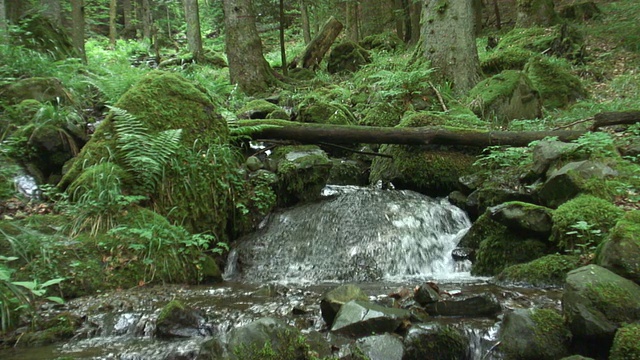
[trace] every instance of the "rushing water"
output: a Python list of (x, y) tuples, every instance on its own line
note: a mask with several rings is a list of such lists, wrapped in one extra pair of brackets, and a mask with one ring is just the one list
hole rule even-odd
[(273, 214), (267, 219), (261, 230), (240, 241), (237, 250), (237, 265), (232, 262), (227, 275), (232, 279), (239, 269), (243, 279), (247, 281), (275, 281), (316, 283), (330, 281), (372, 281), (381, 280), (394, 281), (419, 278), (444, 279), (460, 275), (459, 270), (465, 266), (452, 260), (451, 253), (470, 226), (470, 222), (465, 213), (444, 199), (435, 199), (410, 191), (395, 191), (341, 186), (325, 188), (326, 200), (299, 206)]
[[(436, 280), (442, 290), (453, 293), (474, 294), (491, 294), (500, 300), (504, 308), (529, 307), (534, 306), (559, 307), (559, 292), (531, 289), (503, 288), (488, 284), (483, 279), (470, 276), (467, 263), (454, 262), (450, 254), (471, 224), (464, 212), (442, 199), (433, 199), (411, 191), (391, 191), (350, 187), (326, 187), (323, 200), (274, 213), (261, 224), (259, 231), (237, 242), (237, 246), (230, 254), (225, 274), (227, 281), (215, 286), (183, 287), (174, 285), (134, 289), (72, 300), (62, 308), (49, 310), (53, 312), (68, 311), (87, 319), (72, 341), (47, 347), (0, 351), (0, 360), (31, 360), (64, 358), (114, 360), (194, 359), (202, 342), (209, 336), (222, 337), (233, 328), (267, 316), (282, 318), (307, 333), (327, 331), (319, 309), (321, 295), (339, 282), (357, 282), (373, 301), (384, 303), (391, 301), (390, 296), (400, 285), (410, 289), (426, 280)], [(161, 340), (154, 337), (155, 321), (162, 306), (174, 298), (191, 307), (200, 309), (206, 318), (201, 337), (178, 340)], [(500, 359), (491, 349), (496, 342), (497, 320), (492, 318), (463, 318), (442, 317), (433, 319), (434, 323), (462, 325), (470, 340), (470, 358), (477, 360)]]

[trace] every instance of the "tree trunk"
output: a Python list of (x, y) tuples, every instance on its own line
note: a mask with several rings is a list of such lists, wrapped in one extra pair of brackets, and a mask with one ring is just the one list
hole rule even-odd
[(5, 12), (8, 24), (9, 23), (17, 24), (20, 18), (30, 9), (30, 5), (28, 1), (22, 0), (5, 0)]
[(496, 29), (501, 30), (502, 28), (501, 16), (499, 7), (498, 0), (493, 0), (494, 10), (495, 15), (496, 19)]
[(4, 43), (8, 41), (7, 32), (8, 28), (8, 24), (6, 14), (5, 0), (0, 0), (0, 44)]
[(117, 0), (110, 0), (109, 32), (109, 37), (111, 46), (115, 49), (116, 41), (116, 35), (117, 37), (116, 28), (117, 5)]
[(303, 36), (305, 44), (309, 44), (311, 40), (311, 35), (310, 22), (308, 10), (308, 6), (306, 0), (300, 0), (301, 20), (302, 28), (303, 32)]
[(427, 1), (423, 13), (421, 38), (424, 55), (436, 70), (434, 74), (441, 81), (450, 81), (455, 92), (462, 94), (468, 91), (476, 85), (480, 78), (480, 69), (475, 37), (475, 16), (472, 1)]
[(525, 28), (537, 26), (546, 27), (553, 25), (557, 22), (558, 18), (554, 8), (554, 0), (517, 0), (517, 14), (516, 27)]
[(360, 14), (359, 18), (360, 22), (360, 34), (361, 38), (382, 33), (394, 29), (395, 21), (393, 13), (394, 5), (394, 0), (360, 0)]
[(60, 0), (42, 0), (41, 3), (43, 7), (43, 11), (42, 14), (49, 19), (56, 25), (61, 25), (61, 7)]
[(314, 38), (306, 47), (302, 55), (293, 60), (289, 67), (294, 69), (300, 63), (303, 68), (313, 69), (314, 70), (318, 68), (324, 56), (344, 27), (338, 20), (333, 17), (331, 17), (323, 26), (319, 33)]
[(71, 0), (72, 16), (72, 39), (74, 47), (75, 47), (80, 55), (83, 62), (86, 63), (87, 61), (84, 44), (85, 30), (84, 4), (84, 0)]
[(625, 124), (632, 124), (640, 122), (640, 111), (626, 111), (622, 112), (605, 112), (599, 113), (594, 116), (594, 123), (591, 128), (591, 129), (595, 131), (601, 127), (614, 125)]
[(189, 50), (192, 54), (193, 58), (196, 62), (201, 62), (203, 59), (203, 50), (200, 25), (199, 12), (198, 0), (184, 0), (184, 6), (187, 29), (187, 37)]
[(404, 7), (403, 0), (394, 0), (394, 8), (393, 15), (394, 13), (396, 32), (397, 36), (401, 39), (405, 39), (405, 26)]
[(424, 145), (429, 144), (483, 147), (497, 145), (526, 146), (533, 141), (548, 137), (557, 136), (560, 141), (571, 141), (576, 139), (587, 131), (558, 130), (552, 131), (493, 131), (471, 130), (449, 130), (433, 127), (411, 128), (400, 128), (333, 125), (302, 123), (279, 120), (260, 121), (256, 120), (244, 120), (239, 122), (241, 126), (252, 126), (264, 124), (271, 124), (280, 126), (267, 128), (251, 134), (252, 139), (272, 139), (291, 140), (304, 143), (312, 143), (325, 142), (339, 144), (350, 144), (359, 143), (382, 144)]
[(142, 29), (143, 39), (147, 39), (151, 42), (153, 42), (153, 28), (152, 30), (153, 22), (151, 4), (151, 0), (140, 0), (140, 9)]
[(134, 18), (135, 18), (133, 9), (132, 0), (122, 0), (123, 14), (123, 30), (121, 36), (128, 38), (135, 38), (135, 33)]
[(265, 59), (262, 52), (262, 44), (256, 26), (250, 0), (224, 0), (225, 26), (225, 40), (231, 83), (236, 84), (247, 94), (254, 95), (265, 91), (272, 85), (276, 83), (275, 73)]
[(419, 42), (421, 29), (420, 23), (421, 21), (422, 5), (422, 1), (408, 0), (411, 2), (409, 6), (411, 29), (410, 41), (408, 42), (411, 44), (415, 44)]
[(281, 63), (282, 72), (284, 76), (288, 76), (287, 59), (286, 53), (285, 32), (285, 17), (284, 4), (284, 0), (279, 0), (279, 15), (280, 27), (279, 31), (280, 41)]
[(346, 36), (348, 40), (358, 43), (359, 39), (358, 16), (358, 2), (354, 0), (349, 0), (346, 4)]

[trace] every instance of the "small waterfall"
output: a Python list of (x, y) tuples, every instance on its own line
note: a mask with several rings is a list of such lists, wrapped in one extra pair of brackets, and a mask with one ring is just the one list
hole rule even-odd
[(288, 281), (297, 282), (398, 280), (410, 278), (450, 278), (456, 271), (456, 264), (450, 255), (460, 238), (470, 227), (470, 222), (465, 213), (444, 199), (433, 199), (412, 191), (394, 191), (364, 188), (334, 186), (325, 189), (326, 198), (318, 202), (299, 206), (273, 214), (259, 231), (240, 241), (237, 248), (238, 265), (245, 281)]

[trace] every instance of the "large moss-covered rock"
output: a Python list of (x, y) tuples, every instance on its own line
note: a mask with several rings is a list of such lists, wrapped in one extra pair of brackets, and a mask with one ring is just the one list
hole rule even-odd
[(340, 309), (342, 305), (350, 301), (355, 300), (368, 301), (368, 296), (362, 289), (355, 285), (347, 284), (328, 291), (321, 300), (320, 307), (323, 319), (329, 328), (332, 325), (336, 315)]
[(306, 357), (306, 349), (304, 341), (300, 341), (301, 337), (300, 331), (294, 327), (286, 324), (278, 319), (266, 317), (255, 321), (246, 325), (233, 329), (228, 335), (228, 341), (227, 346), (228, 356), (224, 359), (239, 360), (294, 360)]
[(605, 164), (588, 160), (568, 163), (559, 169), (550, 170), (548, 174), (547, 179), (538, 192), (538, 196), (543, 204), (549, 207), (556, 208), (581, 193), (594, 194), (601, 192), (604, 185), (604, 180), (615, 177), (618, 173)]
[(332, 49), (327, 62), (327, 71), (332, 74), (342, 72), (355, 72), (362, 66), (371, 62), (370, 56), (366, 50), (354, 42), (346, 41), (340, 44), (339, 44)]
[(547, 109), (562, 108), (587, 96), (587, 93), (580, 79), (558, 64), (544, 57), (538, 56), (529, 61), (526, 65), (524, 70), (531, 81), (535, 89), (539, 92), (543, 104)]
[(505, 315), (500, 330), (501, 349), (507, 359), (555, 360), (569, 354), (568, 349), (570, 334), (568, 330), (564, 325), (562, 315), (555, 310), (547, 309), (517, 309)]
[(332, 102), (318, 101), (301, 105), (299, 112), (298, 120), (302, 122), (323, 124), (342, 125), (349, 125), (354, 123), (353, 116), (350, 112), (349, 109), (342, 105)]
[(287, 146), (277, 148), (271, 156), (271, 163), (277, 175), (277, 181), (275, 185), (278, 204), (282, 206), (289, 206), (301, 202), (305, 202), (314, 200), (320, 197), (322, 188), (326, 185), (330, 172), (332, 164), (325, 152), (318, 147), (313, 145), (306, 146)]
[(563, 314), (574, 338), (574, 340), (582, 344), (586, 355), (606, 353), (612, 343), (616, 331), (625, 324), (640, 321), (640, 286), (629, 280), (625, 279), (606, 269), (596, 265), (589, 265), (572, 271), (568, 274), (564, 289), (562, 302), (563, 306)]
[(469, 92), (468, 101), (473, 112), (480, 117), (488, 121), (496, 119), (500, 123), (505, 124), (514, 119), (533, 119), (542, 116), (540, 96), (527, 76), (522, 72), (514, 70), (505, 70), (499, 74), (484, 80), (479, 83)]
[(237, 113), (238, 118), (247, 119), (289, 119), (288, 114), (281, 107), (266, 100), (261, 99), (257, 100), (253, 100), (244, 105)]
[(161, 310), (157, 318), (156, 323), (155, 335), (160, 338), (185, 338), (209, 335), (205, 329), (205, 320), (200, 312), (185, 305), (177, 300), (173, 300), (165, 305)]
[(543, 238), (546, 238), (551, 234), (552, 220), (551, 218), (552, 210), (548, 208), (533, 204), (520, 202), (507, 202), (489, 209), (490, 218), (518, 232), (528, 232), (536, 234)]
[(613, 227), (624, 212), (619, 208), (610, 202), (590, 195), (581, 195), (561, 205), (553, 214), (553, 224), (551, 241), (558, 245), (561, 249), (570, 251), (578, 249), (582, 247), (592, 247), (593, 249), (602, 242), (609, 231)]
[(368, 109), (365, 116), (359, 123), (361, 125), (383, 127), (392, 127), (398, 125), (403, 111), (397, 106), (388, 102), (380, 102)]
[(367, 301), (355, 300), (346, 303), (340, 308), (331, 327), (332, 332), (352, 337), (361, 337), (376, 333), (395, 332), (404, 321), (408, 321), (410, 317), (410, 312), (404, 309), (390, 308), (371, 303)]
[(466, 358), (469, 345), (469, 339), (459, 330), (451, 326), (413, 326), (405, 338), (405, 354), (402, 360), (427, 360), (464, 359)]
[(626, 325), (617, 330), (609, 356), (609, 360), (619, 360), (640, 359), (640, 323)]
[(510, 266), (501, 271), (496, 277), (497, 282), (540, 287), (558, 287), (563, 285), (565, 281), (567, 273), (577, 268), (582, 264), (579, 255), (570, 255), (550, 254), (524, 264), (519, 264)]
[(481, 67), (484, 73), (488, 75), (494, 75), (506, 70), (523, 70), (526, 64), (535, 53), (533, 51), (519, 47), (508, 47), (503, 50), (498, 50), (490, 52), (481, 59)]
[(55, 104), (59, 101), (63, 103), (67, 103), (71, 102), (70, 93), (63, 87), (62, 83), (59, 79), (52, 77), (33, 77), (16, 81), (12, 83), (0, 87), (0, 96), (11, 104), (18, 104), (24, 100), (32, 99), (41, 102), (51, 102)]
[(596, 259), (597, 264), (608, 269), (621, 276), (640, 284), (640, 210), (635, 210), (626, 213), (616, 224), (609, 236), (598, 249)]

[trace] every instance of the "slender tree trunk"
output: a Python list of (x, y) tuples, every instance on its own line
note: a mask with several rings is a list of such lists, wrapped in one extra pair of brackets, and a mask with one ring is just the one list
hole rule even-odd
[(5, 0), (0, 0), (0, 43), (4, 43), (7, 41), (8, 37), (7, 35), (8, 25), (6, 14)]
[(493, 2), (495, 15), (496, 17), (496, 27), (499, 31), (502, 27), (500, 10), (499, 9), (498, 0), (494, 0)]
[(303, 36), (305, 44), (308, 44), (311, 40), (311, 33), (309, 15), (308, 10), (308, 6), (306, 0), (300, 0), (301, 22), (302, 24)]
[(55, 25), (61, 25), (61, 7), (60, 0), (42, 0), (41, 3), (43, 7), (43, 15), (52, 21)]
[(125, 37), (129, 37), (133, 26), (134, 14), (133, 10), (133, 6), (130, 0), (122, 0), (123, 14), (123, 32), (122, 32)]
[(116, 42), (116, 35), (117, 37), (116, 28), (117, 5), (117, 0), (110, 0), (109, 25), (109, 35), (110, 43), (113, 48), (115, 48)]
[(415, 44), (419, 42), (421, 29), (421, 25), (422, 1), (408, 0), (411, 2), (409, 6), (410, 8), (410, 15), (411, 29), (410, 44)]
[(359, 34), (361, 38), (382, 33), (393, 29), (395, 22), (393, 14), (394, 4), (394, 0), (360, 0), (360, 12), (359, 16), (360, 24), (360, 32)]
[(153, 24), (151, 4), (151, 0), (141, 0), (141, 12), (142, 20), (141, 18), (143, 38), (147, 39), (151, 42), (153, 42), (153, 27), (152, 29)]
[(83, 62), (86, 63), (87, 61), (84, 44), (85, 30), (84, 2), (85, 0), (71, 0), (72, 14), (72, 39), (74, 47), (76, 48), (81, 57)]
[(184, 0), (184, 7), (187, 26), (187, 37), (189, 49), (197, 63), (203, 61), (203, 50), (200, 25), (199, 12), (198, 0)]
[(223, 0), (225, 19), (225, 39), (226, 51), (229, 64), (230, 83), (237, 84), (246, 94), (253, 95), (263, 92), (276, 83), (275, 73), (265, 59), (262, 52), (262, 44), (256, 26), (250, 0)]
[(480, 68), (475, 37), (475, 17), (473, 1), (427, 1), (423, 13), (421, 38), (424, 55), (435, 69), (435, 76), (441, 81), (451, 82), (454, 90), (459, 94), (465, 93), (475, 86), (480, 78)]
[(285, 19), (284, 4), (284, 0), (280, 0), (279, 3), (280, 30), (280, 44), (282, 68), (282, 72), (284, 76), (288, 76), (287, 59), (286, 55), (285, 32)]
[(346, 4), (346, 36), (348, 40), (355, 42), (359, 42), (358, 14), (358, 1), (354, 0), (348, 0)]
[(396, 32), (397, 36), (401, 39), (404, 39), (405, 35), (405, 30), (404, 25), (405, 25), (403, 0), (394, 0), (394, 9), (393, 13), (395, 18)]

